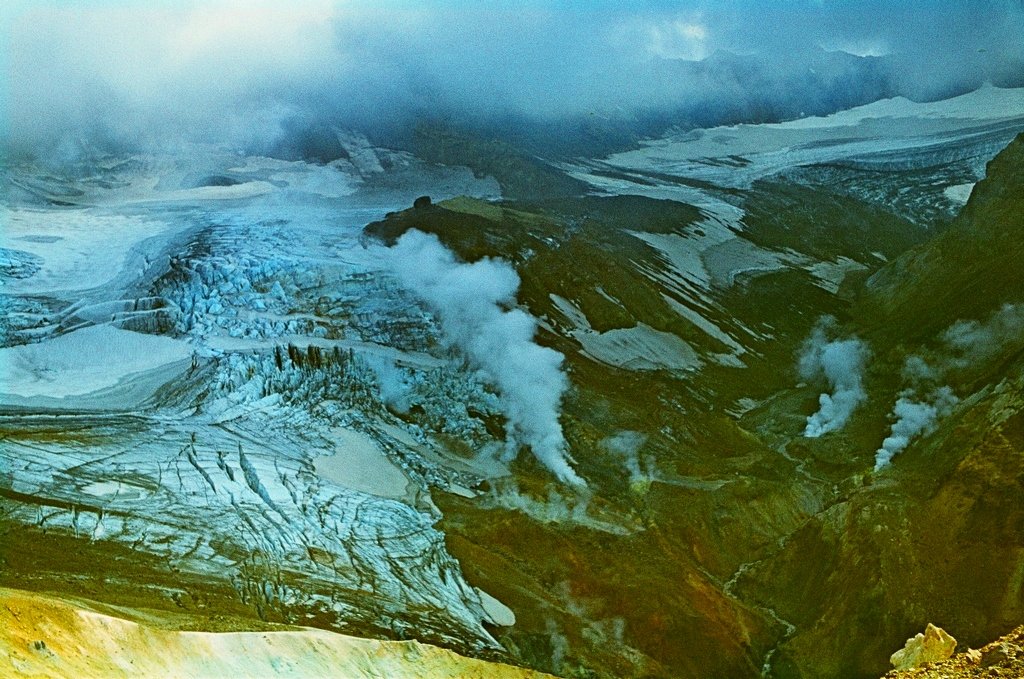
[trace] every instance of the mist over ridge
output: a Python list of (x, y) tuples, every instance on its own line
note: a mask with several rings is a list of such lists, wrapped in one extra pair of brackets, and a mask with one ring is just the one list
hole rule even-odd
[(706, 127), (724, 123), (775, 121), (829, 113), (895, 95), (925, 101), (961, 94), (988, 82), (1001, 86), (1024, 86), (1024, 8), (1013, 2), (968, 3), (794, 2), (783, 6), (751, 0), (726, 2), (653, 2), (626, 9), (611, 3), (529, 3), (511, 10), (494, 4), (314, 1), (297, 3), (221, 1), (212, 3), (7, 3), (0, 14), (6, 44), (4, 147), (9, 151), (67, 155), (90, 149), (178, 150), (183, 141), (213, 142), (260, 154), (313, 143), (327, 125), (361, 129), (379, 142), (401, 143), (417, 123), (443, 124), (487, 134), (506, 134), (554, 151), (625, 144), (672, 127)]

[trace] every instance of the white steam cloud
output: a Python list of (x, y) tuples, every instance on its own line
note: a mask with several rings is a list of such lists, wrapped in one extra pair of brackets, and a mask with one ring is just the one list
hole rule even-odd
[(891, 434), (884, 439), (881, 446), (876, 452), (874, 470), (878, 471), (890, 463), (893, 457), (903, 451), (915, 437), (932, 433), (936, 429), (939, 418), (947, 416), (959, 400), (948, 385), (933, 389), (930, 394), (922, 399), (917, 394), (915, 388), (902, 391), (892, 410), (892, 416), (895, 420), (891, 427)]
[(856, 337), (830, 340), (829, 335), (833, 331), (835, 322), (832, 317), (823, 317), (815, 327), (810, 338), (805, 342), (799, 361), (799, 373), (804, 380), (823, 379), (828, 383), (830, 390), (819, 395), (819, 410), (807, 418), (804, 436), (813, 438), (842, 428), (846, 423), (856, 408), (866, 397), (862, 382), (863, 371), (869, 354), (865, 343)]
[(948, 362), (952, 368), (963, 370), (974, 364), (984, 362), (993, 358), (1010, 346), (1024, 344), (1024, 304), (1006, 304), (984, 321), (970, 320), (956, 322), (942, 334), (942, 339), (950, 355)]
[(399, 413), (407, 413), (410, 408), (410, 398), (412, 391), (408, 372), (397, 366), (394, 362), (382, 357), (369, 356), (364, 358), (374, 373), (377, 381), (380, 397), (385, 404)]
[(485, 258), (474, 263), (460, 262), (435, 236), (412, 230), (403, 235), (390, 251), (390, 266), (402, 284), (421, 299), (438, 317), (445, 339), (462, 352), (468, 360), (499, 393), (501, 406), (506, 416), (510, 446), (528, 445), (537, 459), (561, 481), (578, 486), (586, 485), (572, 468), (559, 418), (561, 399), (569, 384), (561, 369), (563, 355), (533, 342), (537, 324), (534, 318), (520, 309), (512, 308), (520, 281), (514, 269), (504, 261)]
[(1007, 304), (983, 321), (973, 320), (957, 321), (941, 334), (941, 348), (928, 359), (919, 355), (912, 355), (906, 360), (902, 375), (906, 386), (900, 393), (892, 411), (893, 422), (890, 436), (885, 438), (875, 456), (875, 471), (881, 470), (916, 437), (932, 433), (937, 427), (939, 419), (949, 415), (959, 400), (950, 385), (936, 386), (958, 373), (962, 375), (999, 357), (1003, 352), (1024, 346), (1024, 305)]

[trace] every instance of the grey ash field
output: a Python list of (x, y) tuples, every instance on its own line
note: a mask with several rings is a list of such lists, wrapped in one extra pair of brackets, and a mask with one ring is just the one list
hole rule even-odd
[[(539, 158), (508, 145), (425, 126), (406, 149), (378, 147), (356, 132), (332, 130), (338, 153), (319, 162), (232, 153), (204, 144), (181, 156), (111, 155), (58, 172), (30, 162), (5, 164), (0, 261), (0, 586), (136, 609), (171, 612), (192, 629), (222, 631), (302, 625), (373, 638), (421, 640), (468, 655), (570, 677), (871, 677), (887, 672), (889, 654), (931, 621), (975, 648), (1024, 622), (1024, 146), (1024, 89), (985, 88), (933, 104), (889, 98), (824, 117), (671, 133), (608, 156)], [(835, 368), (827, 352), (856, 337), (860, 359)], [(823, 347), (803, 376), (797, 365), (817, 327)], [(828, 426), (805, 437), (816, 411)]]

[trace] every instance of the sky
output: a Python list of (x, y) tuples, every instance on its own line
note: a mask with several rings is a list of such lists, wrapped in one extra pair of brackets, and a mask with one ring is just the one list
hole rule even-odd
[(5, 148), (50, 148), (72, 140), (160, 147), (187, 141), (214, 141), (246, 148), (268, 144), (309, 121), (383, 132), (435, 117), (459, 125), (502, 125), (513, 119), (540, 125), (587, 119), (629, 125), (644, 121), (688, 126), (820, 114), (899, 93), (921, 101), (963, 93), (988, 80), (1000, 85), (1024, 86), (1024, 3), (1019, 0), (884, 1), (880, 0), (752, 0), (613, 2), (597, 0), (498, 2), (371, 2), (334, 0), (86, 1), (6, 0), (0, 10)]

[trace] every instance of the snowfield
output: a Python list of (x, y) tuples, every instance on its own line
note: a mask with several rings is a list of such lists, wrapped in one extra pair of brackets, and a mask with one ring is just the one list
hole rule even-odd
[(43, 396), (58, 399), (87, 394), (113, 386), (137, 373), (164, 368), (166, 378), (172, 377), (172, 364), (184, 362), (192, 356), (192, 350), (185, 342), (171, 338), (128, 331), (105, 325), (97, 325), (64, 334), (44, 342), (11, 347), (0, 348), (0, 363), (5, 369), (0, 387), (0, 403), (11, 403), (17, 397)]
[(144, 240), (165, 234), (169, 227), (166, 221), (118, 214), (95, 208), (84, 208), (61, 210), (46, 210), (1, 206), (0, 220), (4, 225), (4, 247), (30, 253), (39, 259), (39, 269), (30, 276), (4, 280), (0, 289), (4, 294), (61, 296), (74, 301), (78, 293), (110, 283), (120, 274), (128, 263), (130, 252)]
[(918, 104), (902, 97), (881, 101), (823, 117), (814, 117), (767, 125), (742, 124), (695, 131), (646, 142), (639, 149), (613, 155), (601, 161), (608, 167), (641, 174), (657, 173), (712, 182), (718, 186), (749, 187), (752, 182), (791, 167), (898, 152), (905, 156), (911, 150), (937, 149), (952, 139), (969, 139), (995, 134), (1004, 146), (1024, 125), (1024, 88), (1005, 89), (988, 86), (949, 100)]

